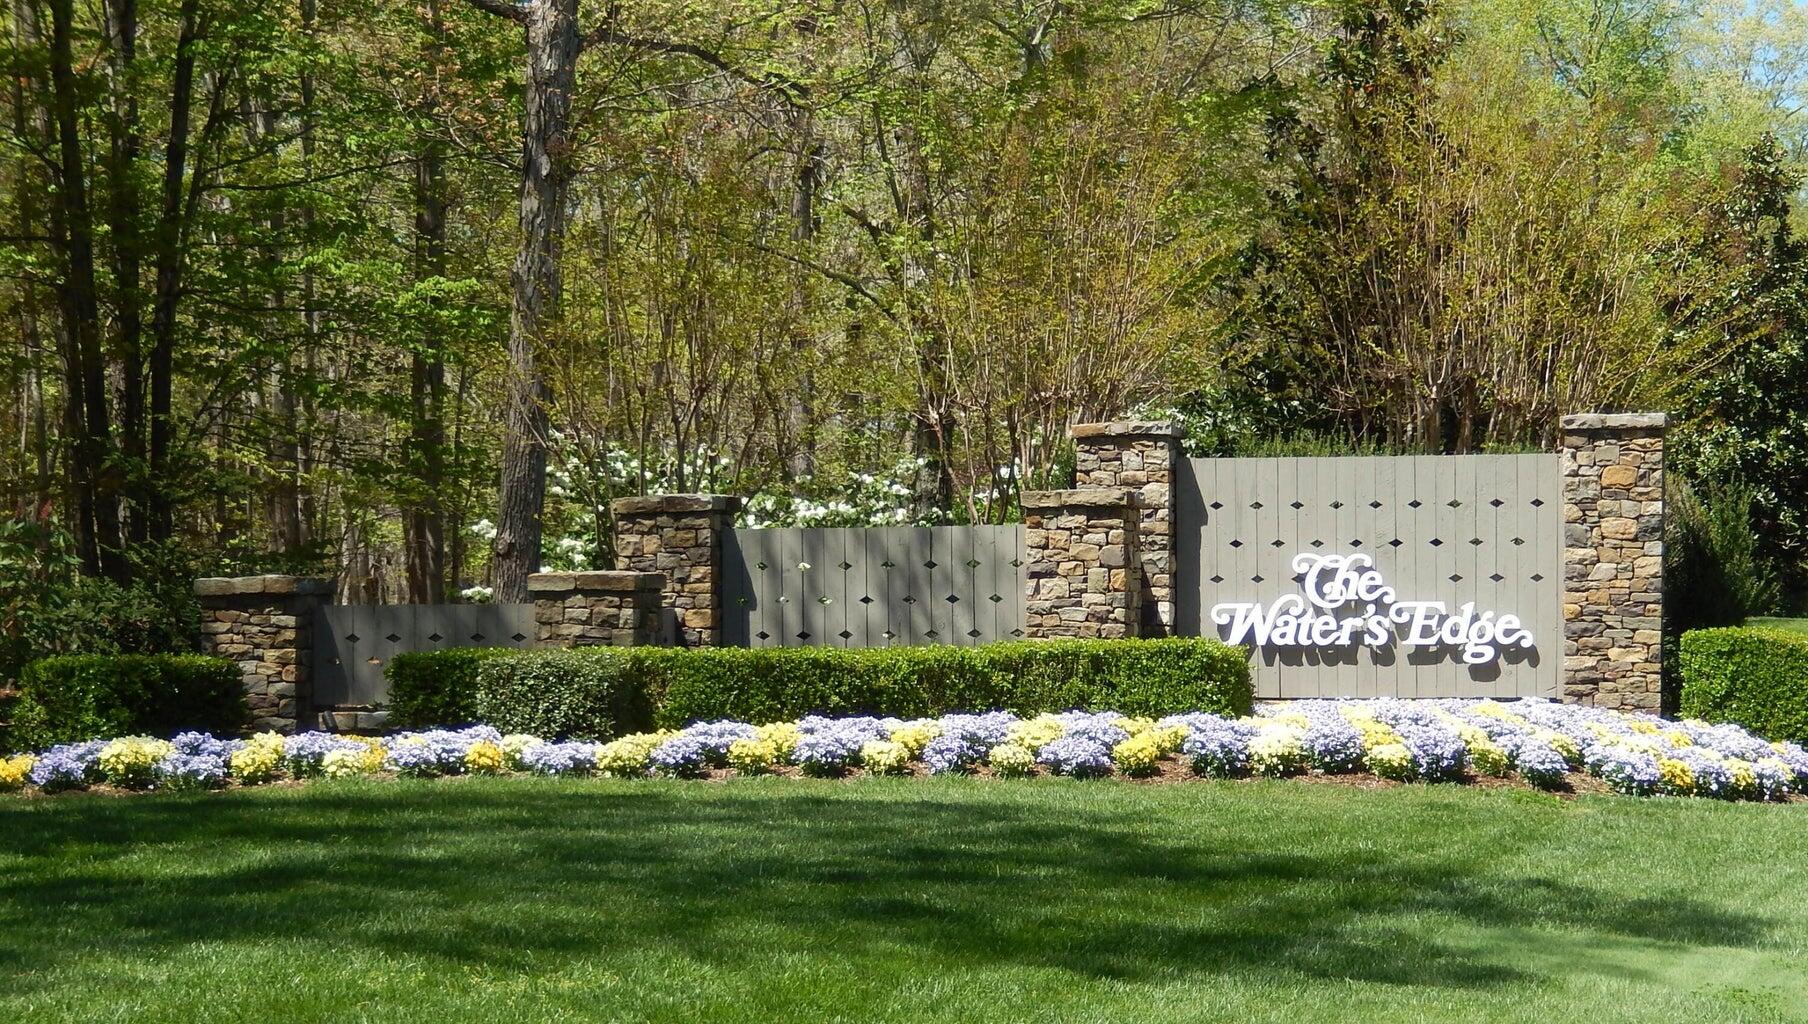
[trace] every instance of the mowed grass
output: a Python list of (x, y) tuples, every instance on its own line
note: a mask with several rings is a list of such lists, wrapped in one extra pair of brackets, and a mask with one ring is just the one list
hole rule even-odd
[(0, 800), (0, 1021), (160, 1022), (917, 1021), (1528, 1021), (1783, 1021), (1808, 1017), (1808, 807), (1594, 797), (1568, 802), (1530, 791), (1408, 787), (1374, 791), (1293, 782), (1150, 785), (1060, 780), (745, 780), (697, 783), (461, 779), (317, 784), (210, 795)]
[(1745, 624), (1751, 626), (1760, 626), (1804, 633), (1808, 633), (1808, 618), (1753, 617), (1747, 620)]

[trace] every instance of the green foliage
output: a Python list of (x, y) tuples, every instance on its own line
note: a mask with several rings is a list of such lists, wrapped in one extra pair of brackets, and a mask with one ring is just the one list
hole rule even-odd
[(1771, 610), (1777, 598), (1777, 586), (1766, 565), (1759, 560), (1751, 513), (1752, 491), (1737, 480), (1704, 484), (1697, 490), (1673, 475), (1666, 520), (1665, 563), (1666, 628), (1675, 636), (1700, 627), (1737, 625), (1749, 617)]
[(20, 749), (37, 749), (60, 743), (137, 734), (167, 737), (181, 731), (196, 730), (228, 735), (244, 730), (249, 717), (238, 666), (224, 659), (194, 655), (122, 655), (62, 655), (31, 662), (22, 673), (14, 715), (12, 743)]
[(400, 730), (463, 725), (479, 721), (476, 702), (478, 671), (482, 663), (496, 655), (510, 652), (509, 648), (454, 648), (436, 651), (402, 653), (391, 658), (383, 668), (388, 688), (388, 706), (391, 726)]
[(1024, 714), (1080, 708), (1114, 709), (1129, 715), (1161, 715), (1192, 710), (1241, 715), (1249, 710), (1252, 692), (1245, 653), (1211, 639), (1010, 642), (968, 647), (694, 649), (639, 649), (632, 653), (637, 672), (655, 698), (660, 726), (673, 727), (699, 720), (730, 718), (758, 723), (792, 720), (811, 713), (927, 716), (956, 711), (1001, 708)]
[(1210, 639), (1171, 638), (1146, 640), (1009, 642), (970, 647), (937, 646), (872, 649), (796, 648), (602, 648), (514, 653), (484, 660), (477, 671), (475, 718), (509, 732), (602, 739), (657, 723), (661, 728), (723, 718), (762, 723), (793, 720), (814, 713), (923, 717), (955, 711), (1002, 708), (1026, 715), (1075, 708), (1110, 709), (1144, 717), (1199, 710), (1237, 716), (1249, 712), (1253, 694), (1245, 652)]
[(56, 654), (164, 653), (192, 650), (198, 626), (198, 608), (190, 586), (193, 575), (183, 560), (167, 549), (146, 545), (134, 551), (135, 579), (124, 585), (99, 577), (81, 575), (69, 535), (51, 523), (11, 519), (0, 521), (0, 690), (17, 678), (26, 662)]
[(1808, 743), (1808, 635), (1782, 629), (1737, 627), (1694, 630), (1683, 634), (1680, 645), (1682, 683), (1681, 710), (1684, 715), (1710, 721), (1736, 723), (1768, 738)]
[(483, 660), (478, 667), (474, 705), (477, 718), (507, 733), (528, 733), (544, 737), (566, 737), (601, 740), (649, 728), (653, 717), (647, 689), (627, 651), (607, 648), (520, 652)]

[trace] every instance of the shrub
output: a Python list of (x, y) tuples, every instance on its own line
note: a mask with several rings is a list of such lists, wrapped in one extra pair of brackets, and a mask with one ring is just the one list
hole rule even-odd
[(196, 655), (126, 655), (71, 655), (42, 659), (25, 666), (14, 711), (14, 742), (23, 749), (39, 749), (56, 744), (133, 734), (168, 736), (188, 729), (229, 735), (244, 730), (249, 716), (238, 667), (228, 660)]
[(1692, 630), (1681, 637), (1682, 712), (1686, 716), (1714, 722), (1732, 722), (1772, 739), (1808, 741), (1808, 635), (1759, 626)]
[(759, 723), (796, 719), (808, 714), (878, 714), (907, 718), (999, 708), (1025, 715), (1076, 708), (1108, 708), (1126, 714), (1153, 717), (1200, 710), (1237, 716), (1249, 712), (1252, 696), (1246, 653), (1213, 640), (1175, 638), (1143, 640), (1007, 642), (974, 647), (691, 649), (635, 649), (628, 655), (657, 705), (660, 725), (674, 728), (696, 720), (733, 719)]
[(420, 729), (463, 726), (480, 720), (476, 709), (477, 675), (482, 663), (500, 654), (511, 653), (509, 648), (454, 648), (439, 651), (403, 653), (391, 658), (383, 669), (389, 690), (388, 706), (390, 726), (401, 729)]
[(474, 702), (476, 717), (506, 733), (526, 733), (549, 738), (574, 737), (599, 741), (648, 728), (653, 720), (647, 690), (627, 652), (606, 648), (521, 652), (508, 657), (490, 657), (479, 661)]

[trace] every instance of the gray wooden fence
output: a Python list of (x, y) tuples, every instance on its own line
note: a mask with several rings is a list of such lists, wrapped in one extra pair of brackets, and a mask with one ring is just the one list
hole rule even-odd
[(467, 604), (463, 605), (338, 605), (321, 607), (314, 629), (313, 681), (315, 705), (324, 707), (386, 703), (388, 691), (382, 668), (393, 654), (463, 647), (532, 647), (535, 635), (532, 604)]
[(1369, 696), (1556, 696), (1562, 664), (1560, 473), (1556, 455), (1345, 458), (1183, 459), (1176, 480), (1176, 628), (1182, 634), (1220, 636), (1227, 631), (1212, 619), (1213, 606), (1228, 602), (1271, 602), (1281, 595), (1302, 593), (1292, 559), (1299, 553), (1367, 553), (1402, 600), (1435, 600), (1516, 615), (1533, 633), (1534, 648), (1509, 651), (1487, 664), (1468, 665), (1451, 649), (1384, 646), (1274, 647), (1257, 651), (1252, 665), (1259, 697)]
[(788, 528), (732, 530), (724, 541), (724, 639), (728, 645), (869, 647), (937, 643), (967, 645), (1023, 637), (1025, 558), (1023, 529), (1019, 526), (960, 526), (919, 528)]

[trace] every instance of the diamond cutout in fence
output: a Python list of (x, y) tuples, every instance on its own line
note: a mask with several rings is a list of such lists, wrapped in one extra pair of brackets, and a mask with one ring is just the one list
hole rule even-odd
[(1278, 549), (1284, 545), (1284, 540), (1276, 539), (1270, 542), (1270, 546)]
[(1002, 602), (1005, 599), (1000, 595), (995, 593), (989, 596), (988, 600), (995, 604)]
[(529, 638), (524, 634), (517, 632), (510, 637), (514, 642), (519, 643), (524, 641)]
[(1214, 501), (1209, 506), (1210, 509), (1214, 510), (1219, 510), (1223, 508), (1223, 506), (1220, 502)]
[(469, 639), (474, 643), (481, 643), (485, 638), (484, 634), (478, 633), (471, 634)]
[(1239, 548), (1244, 545), (1240, 539), (1234, 539), (1229, 542), (1229, 546), (1233, 548)]
[(888, 559), (885, 559), (880, 563), (882, 568), (890, 569), (895, 567), (895, 563)]
[(849, 570), (854, 566), (850, 563), (844, 560), (838, 564), (837, 567), (844, 571)]
[(1387, 542), (1388, 546), (1395, 548), (1401, 547), (1404, 543), (1401, 539), (1397, 537)]
[(863, 596), (857, 600), (864, 605), (873, 603), (873, 599), (869, 596)]
[(1479, 546), (1484, 543), (1482, 539), (1478, 537), (1473, 537), (1468, 543), (1472, 546)]
[(1009, 635), (1015, 637), (1021, 637), (1025, 635), (1023, 630), (1019, 628), (1010, 630)]
[(1009, 563), (1010, 566), (1014, 568), (1021, 568), (1025, 563), (1020, 559), (1013, 558)]
[(384, 638), (393, 644), (398, 642), (402, 639), (400, 635), (392, 632)]
[(1522, 546), (1525, 542), (1523, 538), (1517, 537), (1511, 538), (1511, 543), (1515, 546)]
[(972, 638), (978, 638), (983, 634), (976, 628), (968, 630), (966, 635)]
[(764, 641), (770, 639), (771, 635), (767, 631), (762, 630), (755, 635), (757, 639)]
[(435, 632), (430, 634), (427, 638), (431, 643), (438, 643), (443, 639), (444, 639), (442, 635)]
[(1442, 546), (1443, 542), (1441, 539), (1433, 537), (1428, 543), (1435, 548)]
[(356, 633), (346, 634), (345, 640), (350, 643), (356, 643), (360, 640), (360, 636)]
[(892, 631), (888, 629), (883, 631), (881, 635), (883, 639), (890, 640), (895, 639), (898, 635)]
[(945, 602), (952, 604), (958, 603), (960, 599), (957, 595), (950, 594), (945, 597)]
[(1453, 583), (1460, 582), (1464, 577), (1459, 573), (1454, 573), (1447, 578)]
[(1321, 539), (1315, 539), (1310, 542), (1310, 546), (1314, 548), (1319, 548), (1325, 545)]
[(1541, 582), (1545, 577), (1540, 573), (1534, 573), (1530, 578), (1531, 581), (1536, 582)]
[(1463, 503), (1459, 500), (1453, 498), (1446, 502), (1447, 506), (1454, 509), (1460, 507)]
[(1339, 500), (1335, 500), (1329, 503), (1329, 507), (1334, 510), (1341, 510), (1345, 505)]
[(1494, 498), (1489, 503), (1490, 506), (1498, 509), (1505, 504), (1504, 500), (1498, 498)]
[(1303, 509), (1304, 504), (1296, 500), (1289, 504), (1289, 507), (1295, 510)]
[(1380, 509), (1384, 505), (1378, 500), (1371, 500), (1368, 506), (1372, 509)]
[(940, 634), (935, 629), (925, 631), (923, 635), (928, 638), (933, 639), (938, 638)]
[(777, 598), (777, 602), (781, 604), (786, 604), (790, 602), (790, 599), (788, 595), (781, 595)]
[(913, 595), (907, 595), (901, 600), (908, 605), (914, 605), (917, 600)]
[(1414, 499), (1408, 502), (1408, 507), (1416, 510), (1422, 507), (1422, 502), (1416, 499)]
[(1265, 577), (1259, 574), (1251, 577), (1252, 582), (1259, 583), (1265, 582)]
[(1253, 510), (1259, 510), (1264, 507), (1262, 502), (1258, 500), (1250, 503), (1249, 507)]
[(844, 629), (837, 634), (843, 641), (851, 639), (853, 635), (851, 631)]
[(1350, 547), (1360, 547), (1363, 545), (1363, 541), (1359, 539), (1353, 539), (1350, 543)]
[(1541, 507), (1546, 503), (1540, 498), (1535, 498), (1530, 501), (1530, 505), (1533, 507)]
[(1220, 584), (1225, 581), (1221, 575), (1215, 575), (1210, 578), (1210, 581), (1214, 584)]
[(750, 604), (749, 598), (743, 596), (736, 599), (738, 605), (745, 607)]
[(939, 564), (932, 559), (922, 563), (924, 568), (933, 570)]
[(1497, 572), (1492, 574), (1488, 577), (1491, 581), (1498, 584), (1506, 578)]
[(967, 568), (972, 569), (979, 567), (982, 563), (977, 558), (970, 558), (963, 563)]
[(809, 640), (811, 638), (811, 634), (807, 631), (801, 631), (794, 635), (797, 639), (805, 641)]
[(826, 596), (817, 597), (817, 602), (823, 606), (827, 606), (833, 603), (833, 598)]
[(768, 568), (768, 564), (764, 561), (760, 561), (755, 563), (755, 568), (760, 571), (764, 571)]

